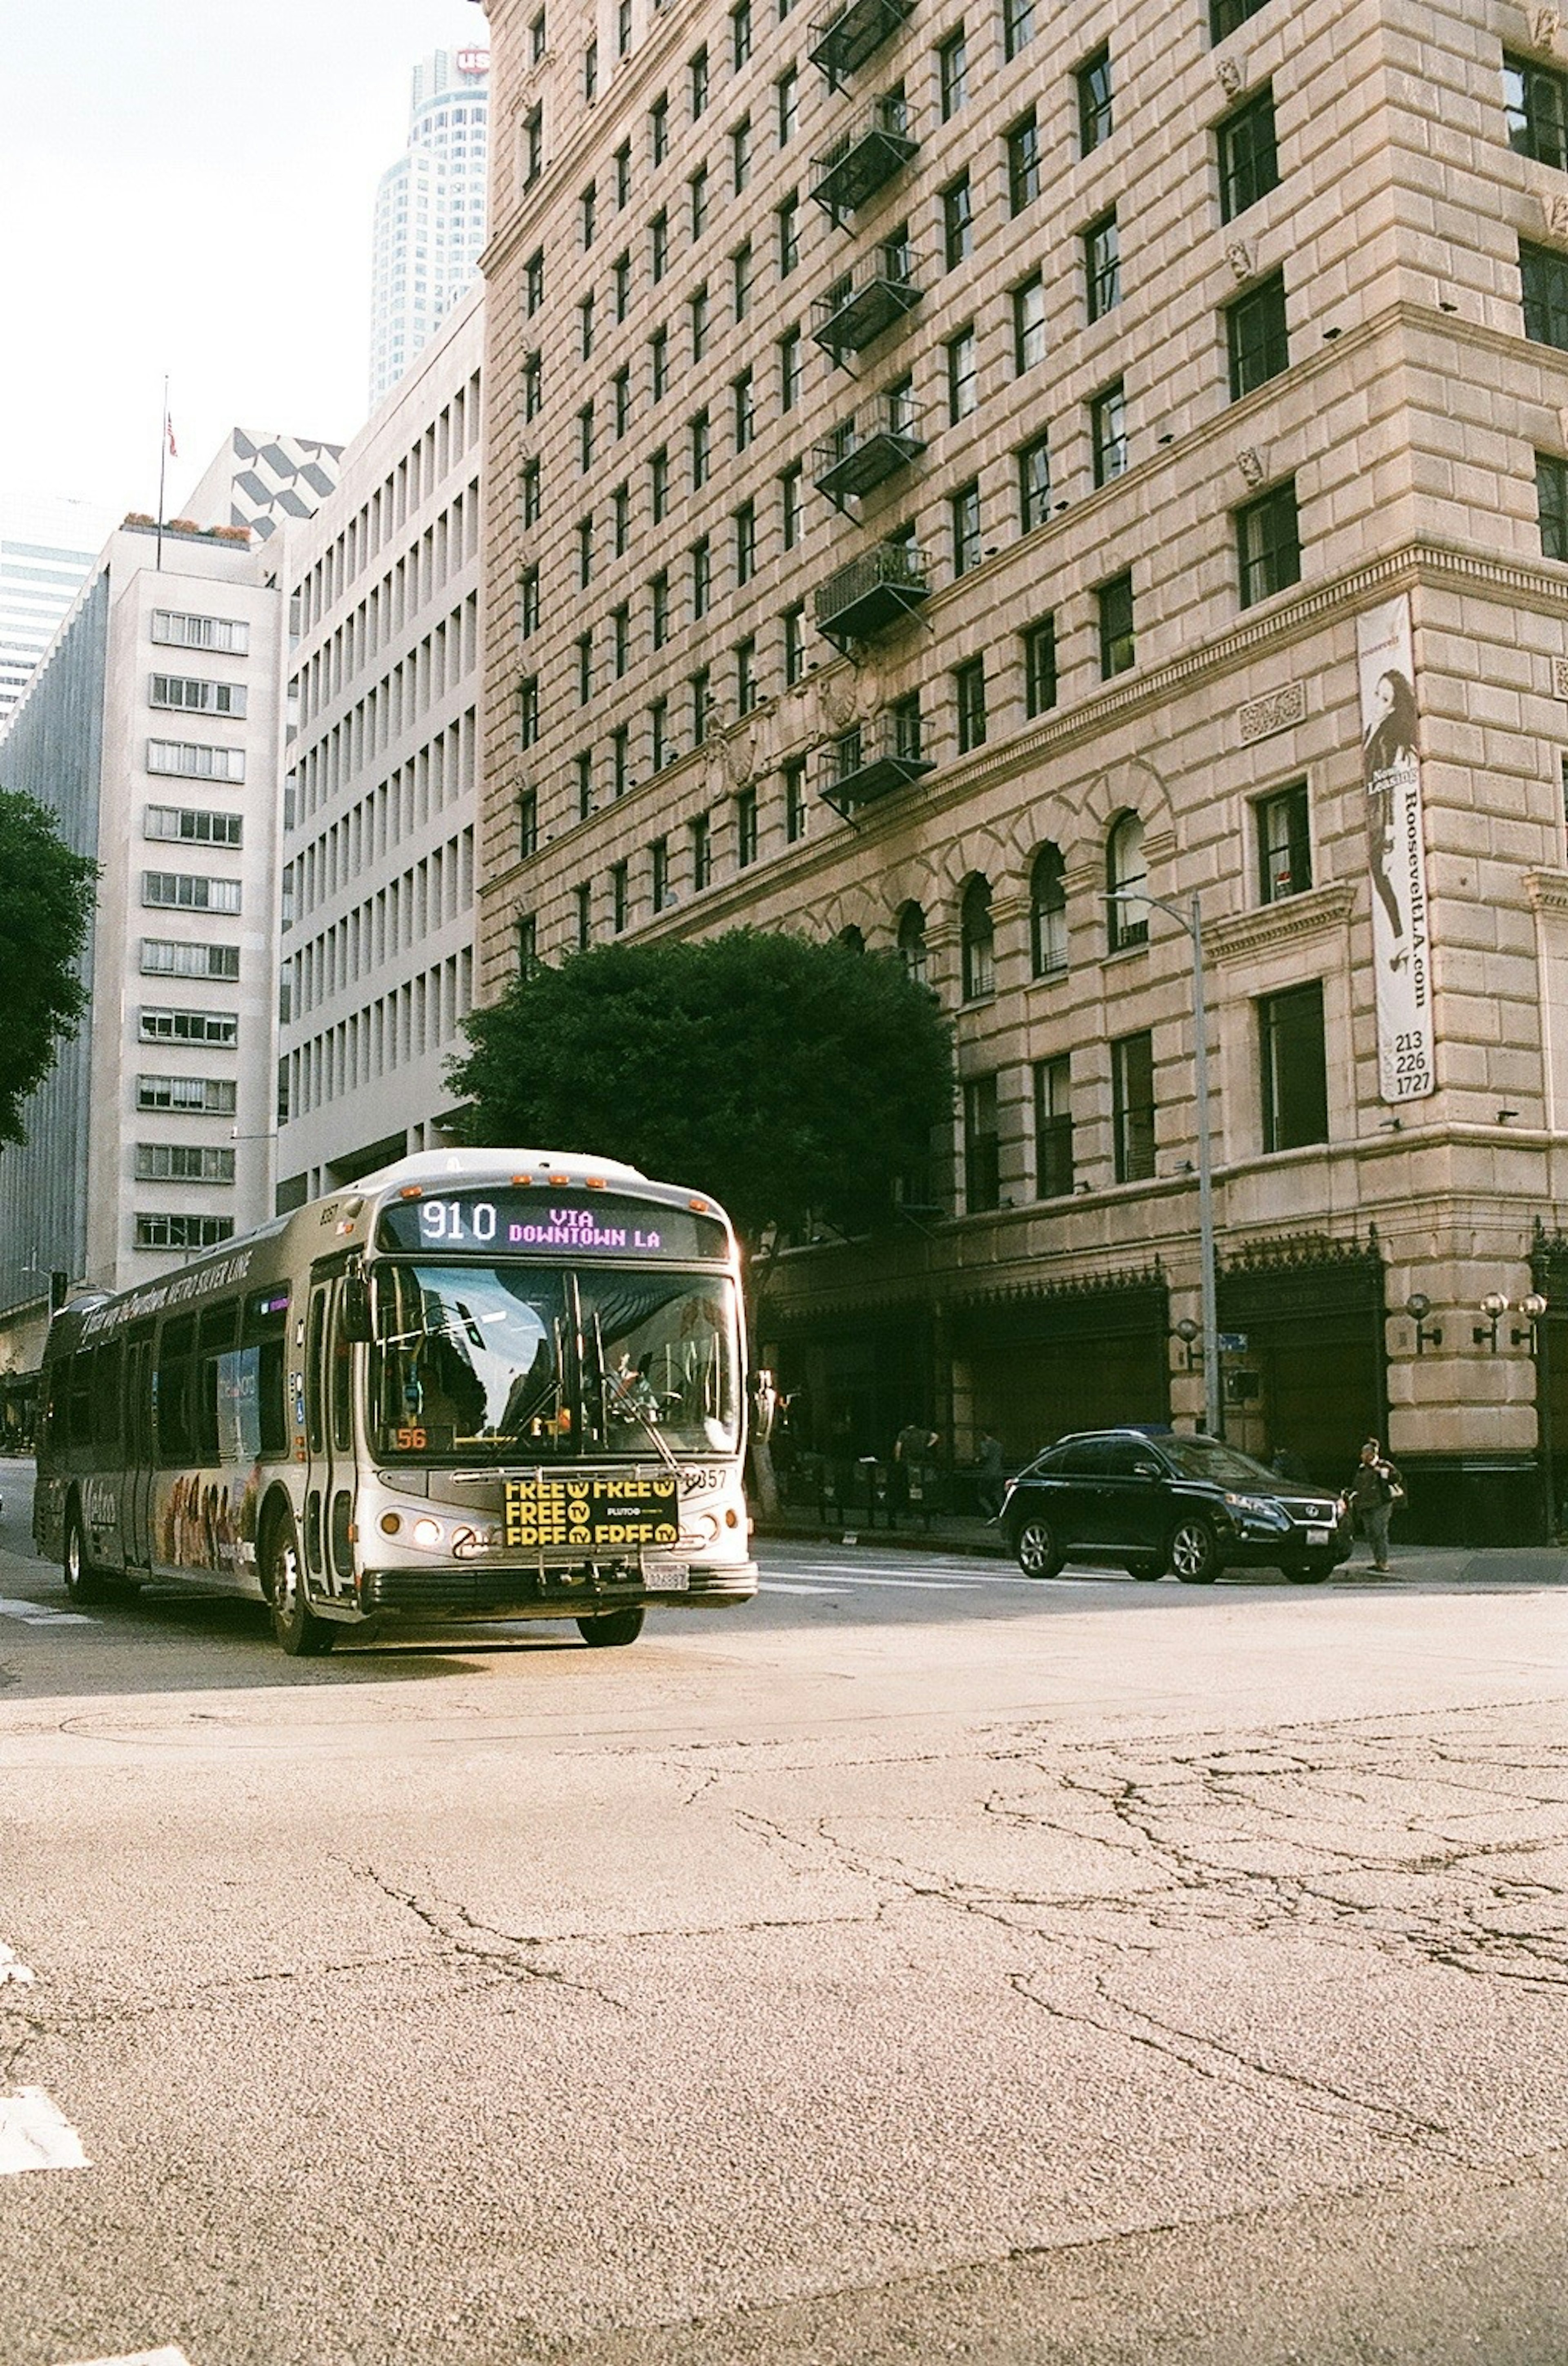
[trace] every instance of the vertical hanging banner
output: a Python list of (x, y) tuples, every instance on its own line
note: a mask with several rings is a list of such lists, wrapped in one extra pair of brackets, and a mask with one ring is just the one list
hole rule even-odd
[(1381, 1098), (1394, 1105), (1429, 1095), (1436, 1089), (1429, 930), (1409, 597), (1404, 596), (1357, 618), (1367, 844), (1370, 875)]

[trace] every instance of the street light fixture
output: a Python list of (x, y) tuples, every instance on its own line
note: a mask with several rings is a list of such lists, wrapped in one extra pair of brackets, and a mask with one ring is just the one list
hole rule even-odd
[(1431, 1301), (1426, 1293), (1417, 1291), (1409, 1294), (1404, 1310), (1416, 1324), (1416, 1347), (1418, 1356), (1424, 1353), (1427, 1346), (1440, 1346), (1443, 1335), (1440, 1325), (1427, 1325), (1426, 1319), (1431, 1311)]
[(1504, 1293), (1494, 1291), (1486, 1294), (1481, 1301), (1480, 1312), (1488, 1318), (1486, 1324), (1472, 1326), (1472, 1341), (1475, 1346), (1486, 1345), (1490, 1352), (1496, 1353), (1498, 1346), (1498, 1331), (1501, 1319), (1508, 1312), (1509, 1301)]
[(1538, 1351), (1537, 1325), (1548, 1311), (1548, 1301), (1544, 1295), (1533, 1290), (1519, 1302), (1518, 1313), (1527, 1319), (1525, 1329), (1512, 1328), (1510, 1334), (1512, 1344), (1517, 1346), (1527, 1346), (1533, 1357)]
[(1106, 899), (1111, 903), (1140, 904), (1161, 909), (1185, 930), (1191, 941), (1195, 1088), (1198, 1118), (1201, 1301), (1206, 1430), (1213, 1436), (1221, 1436), (1222, 1421), (1207, 1045), (1206, 995), (1200, 896), (1194, 890), (1184, 911), (1179, 905), (1139, 890), (1111, 890)]

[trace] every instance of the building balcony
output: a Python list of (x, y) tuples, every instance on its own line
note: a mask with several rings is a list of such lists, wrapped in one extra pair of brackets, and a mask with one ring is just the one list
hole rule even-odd
[(847, 5), (813, 22), (808, 53), (836, 91), (844, 77), (857, 71), (888, 40), (910, 15), (914, 0), (847, 0)]
[(808, 192), (829, 214), (836, 224), (884, 187), (917, 154), (919, 143), (911, 135), (909, 109), (902, 97), (889, 96), (877, 101), (871, 110), (813, 162), (817, 176)]
[(923, 291), (912, 282), (912, 261), (906, 249), (882, 249), (844, 277), (817, 301), (813, 337), (837, 362), (865, 348), (886, 329), (909, 313), (921, 299)]
[(916, 613), (929, 595), (930, 584), (922, 554), (909, 542), (884, 544), (851, 561), (818, 587), (815, 597), (815, 619), (818, 628), (842, 651), (853, 643), (867, 641), (893, 628)]
[(844, 814), (872, 803), (935, 770), (933, 762), (922, 755), (921, 720), (919, 713), (902, 707), (887, 710), (831, 740), (822, 753), (818, 786), (823, 801)]
[(816, 445), (813, 479), (816, 487), (841, 509), (848, 499), (863, 497), (912, 464), (926, 449), (919, 415), (906, 397), (888, 398), (840, 422), (829, 437)]

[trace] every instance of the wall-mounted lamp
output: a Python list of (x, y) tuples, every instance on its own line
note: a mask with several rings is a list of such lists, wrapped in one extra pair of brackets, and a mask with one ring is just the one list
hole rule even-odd
[(1498, 1346), (1498, 1331), (1501, 1319), (1508, 1311), (1509, 1301), (1505, 1294), (1494, 1291), (1486, 1294), (1481, 1301), (1481, 1313), (1489, 1319), (1485, 1324), (1473, 1326), (1472, 1340), (1476, 1346), (1486, 1345), (1490, 1352), (1495, 1353)]
[(1190, 1317), (1184, 1317), (1172, 1325), (1172, 1335), (1180, 1342), (1185, 1352), (1185, 1368), (1189, 1372), (1201, 1368), (1203, 1359), (1201, 1347), (1197, 1344), (1201, 1337), (1201, 1325)]
[(1426, 1319), (1431, 1311), (1431, 1301), (1424, 1292), (1410, 1293), (1405, 1302), (1404, 1311), (1416, 1324), (1416, 1345), (1417, 1356), (1423, 1354), (1427, 1346), (1440, 1346), (1443, 1335), (1440, 1326), (1427, 1324)]
[(1538, 1352), (1537, 1325), (1547, 1312), (1549, 1301), (1543, 1294), (1532, 1291), (1520, 1301), (1518, 1312), (1526, 1320), (1524, 1328), (1512, 1327), (1510, 1335), (1514, 1346), (1527, 1346), (1532, 1357)]

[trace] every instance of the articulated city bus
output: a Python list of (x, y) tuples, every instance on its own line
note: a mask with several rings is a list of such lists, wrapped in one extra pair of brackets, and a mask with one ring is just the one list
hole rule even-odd
[(152, 1581), (192, 1581), (265, 1600), (283, 1651), (312, 1655), (371, 1618), (574, 1618), (589, 1644), (630, 1644), (649, 1602), (705, 1608), (749, 1600), (757, 1589), (742, 1484), (746, 1397), (739, 1268), (732, 1227), (713, 1200), (577, 1155), (475, 1151), (415, 1155), (123, 1295), (73, 1300), (52, 1323), (44, 1358), (34, 1538), (82, 1602)]

